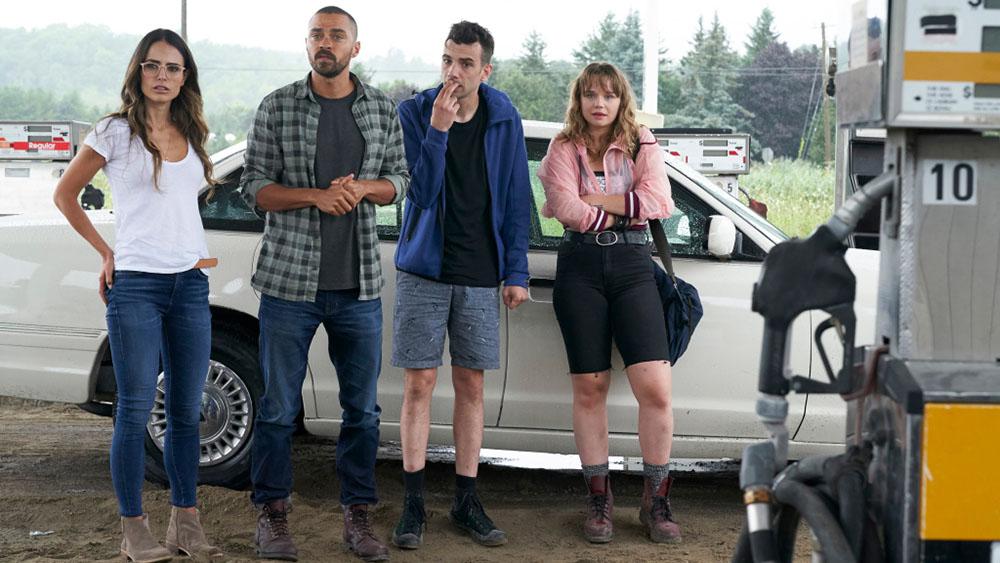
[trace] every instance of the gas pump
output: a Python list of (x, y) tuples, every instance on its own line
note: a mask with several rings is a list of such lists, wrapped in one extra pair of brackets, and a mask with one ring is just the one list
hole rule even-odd
[(687, 164), (713, 181), (729, 195), (738, 198), (741, 189), (738, 180), (739, 175), (749, 174), (750, 134), (734, 133), (728, 129), (655, 128), (651, 130), (658, 142), (669, 155)]
[[(851, 4), (848, 40), (837, 49), (842, 55), (836, 84), (838, 126), (886, 128), (882, 173), (856, 191), (828, 222), (807, 239), (778, 244), (769, 255), (753, 292), (753, 309), (764, 317), (765, 330), (759, 376), (757, 411), (770, 440), (746, 448), (740, 478), (748, 518), (733, 561), (790, 561), (800, 518), (806, 520), (814, 537), (814, 561), (923, 561), (1000, 562), (1000, 202), (1000, 116), (1000, 0), (859, 0)], [(844, 454), (809, 458), (787, 466), (787, 393), (838, 393), (848, 403)], [(875, 344), (854, 348), (854, 278), (843, 259), (845, 241), (867, 211), (881, 205), (881, 259)], [(829, 381), (823, 383), (787, 372), (787, 329), (798, 313), (821, 309), (831, 316), (816, 329), (815, 341)], [(821, 337), (831, 330), (840, 337), (841, 362), (833, 367)]]
[[(78, 121), (10, 121), (0, 120), (0, 215), (53, 211), (52, 197), (56, 184), (82, 144), (91, 124)], [(90, 185), (83, 199), (84, 207), (100, 210), (103, 205), (103, 193)]]

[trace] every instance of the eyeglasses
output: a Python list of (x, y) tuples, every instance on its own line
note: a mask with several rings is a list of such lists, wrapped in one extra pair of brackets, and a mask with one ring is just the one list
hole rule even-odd
[(174, 63), (168, 63), (162, 66), (159, 62), (147, 61), (140, 64), (144, 75), (152, 77), (159, 76), (161, 69), (165, 69), (167, 76), (171, 78), (179, 77), (186, 69), (182, 66)]

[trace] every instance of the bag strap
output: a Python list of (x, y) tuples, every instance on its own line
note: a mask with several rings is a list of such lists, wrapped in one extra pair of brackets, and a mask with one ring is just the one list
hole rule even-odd
[[(650, 230), (658, 256), (666, 271), (669, 275), (675, 287), (677, 286), (676, 278), (672, 264), (672, 255), (671, 248), (660, 219), (649, 219), (648, 222)], [(638, 156), (641, 145), (637, 138), (636, 145), (632, 157), (634, 163)]]
[(676, 278), (672, 263), (672, 255), (670, 243), (666, 236), (662, 223), (660, 219), (649, 219), (648, 222), (650, 230), (656, 250), (661, 262), (676, 287)]

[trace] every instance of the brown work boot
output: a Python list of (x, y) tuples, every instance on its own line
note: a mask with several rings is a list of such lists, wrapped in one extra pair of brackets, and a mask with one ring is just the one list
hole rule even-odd
[(286, 500), (277, 500), (264, 504), (258, 515), (255, 543), (258, 558), (297, 561), (297, 549), (292, 538), (287, 518), (287, 514), (291, 511), (291, 504)]
[(611, 517), (613, 510), (613, 496), (608, 475), (590, 477), (588, 484), (589, 493), (588, 500), (588, 512), (584, 527), (584, 535), (587, 540), (593, 543), (609, 543), (613, 536), (613, 526)]
[(220, 548), (211, 545), (207, 540), (200, 522), (199, 513), (192, 513), (176, 507), (172, 507), (166, 538), (166, 548), (176, 555), (182, 552), (187, 555), (194, 561), (202, 562), (225, 557)]
[(150, 532), (147, 515), (143, 514), (140, 518), (130, 518), (122, 517), (121, 521), (123, 536), (121, 547), (121, 553), (127, 560), (136, 563), (151, 563), (169, 561), (173, 558), (172, 553), (159, 544)]
[(368, 505), (361, 504), (344, 507), (344, 541), (347, 548), (365, 561), (381, 561), (390, 559), (387, 546), (377, 539), (372, 529)]
[(663, 480), (657, 490), (653, 492), (650, 480), (647, 476), (644, 480), (644, 490), (641, 503), (640, 520), (642, 524), (647, 526), (650, 539), (657, 543), (677, 543), (681, 541), (681, 532), (678, 524), (673, 520), (669, 498), (669, 492), (673, 479), (669, 477)]

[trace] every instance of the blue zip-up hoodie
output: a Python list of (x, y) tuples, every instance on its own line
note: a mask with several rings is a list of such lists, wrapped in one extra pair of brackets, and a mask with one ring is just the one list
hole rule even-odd
[[(400, 104), (398, 110), (404, 135), (405, 151), (411, 177), (395, 259), (397, 269), (432, 279), (440, 279), (444, 244), (445, 162), (448, 134), (429, 127), (433, 106), (441, 86), (420, 93)], [(528, 279), (527, 255), (532, 195), (522, 123), (519, 114), (506, 94), (483, 83), (480, 87), (481, 102), (486, 104), (488, 121), (485, 133), (485, 161), (492, 206), (492, 225), (499, 258), (498, 270), (500, 278), (505, 284), (527, 287)]]

